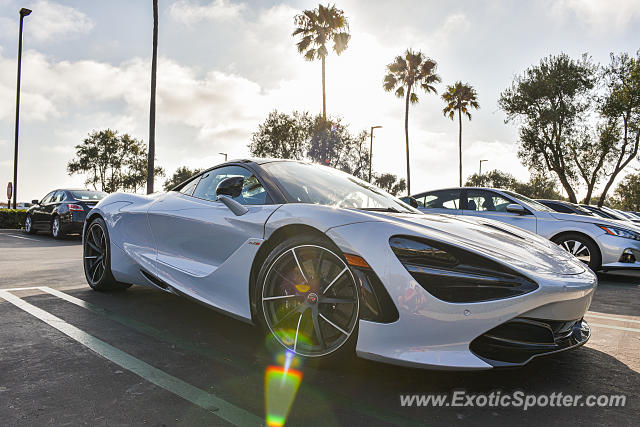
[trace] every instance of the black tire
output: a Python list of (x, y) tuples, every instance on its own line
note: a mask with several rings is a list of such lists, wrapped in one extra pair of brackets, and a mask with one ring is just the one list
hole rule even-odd
[(87, 225), (85, 233), (83, 237), (83, 263), (86, 280), (92, 289), (98, 291), (107, 291), (124, 290), (132, 285), (116, 281), (111, 271), (110, 264), (110, 243), (107, 226), (102, 218), (97, 218)]
[(53, 219), (51, 225), (51, 233), (53, 238), (59, 240), (65, 239), (66, 237), (66, 233), (62, 230), (60, 221), (59, 216), (55, 215)]
[(587, 264), (592, 271), (598, 271), (601, 267), (601, 255), (598, 247), (590, 238), (578, 233), (565, 233), (552, 239), (552, 241)]
[[(263, 263), (253, 288), (252, 297), (256, 304), (257, 318), (263, 328), (278, 344), (279, 349), (292, 351), (306, 360), (327, 362), (353, 357), (357, 340), (359, 311), (359, 290), (352, 273), (339, 249), (326, 238), (310, 235), (302, 235), (287, 239), (273, 248)], [(270, 292), (276, 292), (275, 298)], [(302, 274), (296, 272), (303, 270)]]
[(34, 226), (33, 225), (32, 218), (30, 214), (27, 214), (25, 218), (25, 222), (24, 231), (29, 234), (36, 234), (37, 231), (36, 231)]

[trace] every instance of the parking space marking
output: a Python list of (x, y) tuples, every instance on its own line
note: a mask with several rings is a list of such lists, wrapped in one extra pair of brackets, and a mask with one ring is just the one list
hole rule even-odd
[(0, 290), (0, 297), (10, 303), (44, 322), (98, 354), (123, 368), (128, 370), (148, 381), (209, 411), (223, 419), (235, 425), (264, 425), (264, 421), (259, 417), (220, 398), (168, 374), (127, 353), (120, 350), (53, 315), (27, 302), (5, 290)]
[(602, 319), (618, 321), (622, 322), (626, 322), (639, 323), (640, 325), (640, 320), (629, 319), (611, 316), (608, 316), (596, 314), (592, 314), (588, 311), (585, 315), (589, 317), (597, 318)]
[(36, 239), (23, 236), (11, 235), (13, 234), (8, 234), (8, 236), (20, 239), (22, 239), (34, 241), (41, 241), (38, 239)]
[(589, 322), (589, 325), (592, 326), (619, 330), (640, 333), (640, 329), (616, 326)]

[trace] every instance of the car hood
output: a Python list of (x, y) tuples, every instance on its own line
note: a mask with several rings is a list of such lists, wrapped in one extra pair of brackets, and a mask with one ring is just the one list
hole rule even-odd
[(586, 268), (579, 260), (548, 240), (537, 235), (501, 222), (484, 218), (472, 217), (465, 217), (440, 214), (405, 214), (385, 213), (386, 220), (405, 226), (413, 231), (417, 231), (426, 237), (456, 245), (487, 256), (515, 268), (540, 274), (551, 274), (572, 275), (583, 273)]
[(630, 221), (609, 219), (598, 217), (594, 217), (585, 215), (561, 213), (555, 212), (551, 212), (550, 216), (558, 220), (578, 222), (587, 223), (607, 225), (616, 226), (633, 230), (633, 231), (640, 232), (640, 226), (637, 224)]

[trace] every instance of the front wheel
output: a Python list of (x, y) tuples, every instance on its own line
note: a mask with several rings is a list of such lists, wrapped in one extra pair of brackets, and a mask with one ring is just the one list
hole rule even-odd
[(101, 218), (97, 218), (88, 225), (86, 229), (83, 241), (83, 261), (85, 276), (87, 281), (91, 288), (97, 291), (121, 290), (132, 286), (128, 284), (121, 283), (115, 280), (111, 271), (110, 244), (106, 223)]
[(258, 277), (258, 304), (259, 316), (275, 338), (285, 349), (305, 358), (334, 358), (340, 355), (353, 354), (356, 340), (359, 312), (359, 295), (354, 276), (337, 248), (324, 239), (303, 236), (289, 239), (274, 248), (265, 261)]
[(61, 229), (61, 224), (60, 220), (58, 216), (55, 216), (52, 222), (51, 231), (53, 238), (58, 239), (63, 239), (66, 237), (66, 233)]
[(36, 231), (33, 225), (33, 221), (31, 215), (27, 215), (25, 218), (25, 222), (24, 227), (25, 232), (29, 234), (34, 234), (37, 232)]
[(591, 270), (596, 271), (600, 269), (601, 265), (601, 256), (597, 245), (592, 241), (581, 234), (573, 233), (569, 233), (560, 236), (553, 239), (553, 242), (557, 244), (562, 248), (573, 255), (581, 261), (589, 266)]

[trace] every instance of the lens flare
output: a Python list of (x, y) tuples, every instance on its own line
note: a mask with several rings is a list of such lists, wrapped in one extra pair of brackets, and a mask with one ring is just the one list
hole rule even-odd
[(289, 368), (295, 356), (293, 352), (288, 351), (285, 355), (285, 366), (268, 366), (265, 373), (265, 397), (266, 425), (270, 427), (280, 427), (284, 425), (302, 379), (302, 372)]

